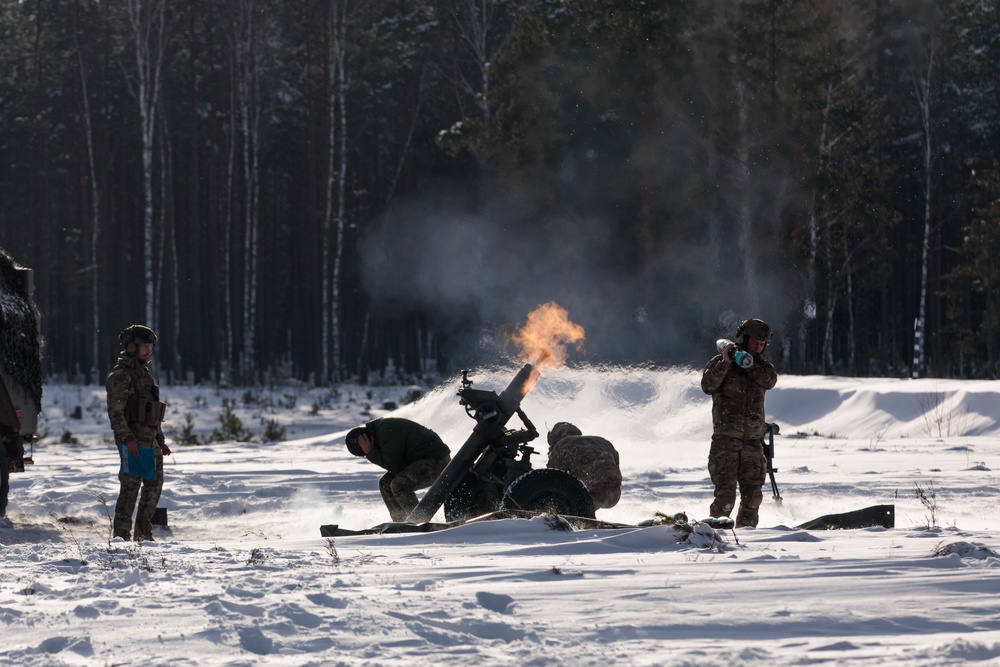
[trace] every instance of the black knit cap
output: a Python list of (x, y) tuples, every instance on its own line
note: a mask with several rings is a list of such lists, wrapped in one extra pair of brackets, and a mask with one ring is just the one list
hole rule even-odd
[(345, 441), (347, 448), (352, 455), (357, 456), (366, 456), (358, 441), (359, 437), (363, 434), (367, 434), (368, 430), (364, 425), (350, 430), (345, 437)]

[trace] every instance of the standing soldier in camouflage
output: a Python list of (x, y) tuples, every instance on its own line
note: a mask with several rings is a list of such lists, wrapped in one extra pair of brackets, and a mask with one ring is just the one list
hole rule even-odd
[(120, 357), (106, 380), (108, 413), (116, 444), (123, 458), (126, 450), (134, 456), (139, 456), (140, 448), (152, 449), (155, 457), (155, 478), (150, 479), (119, 472), (120, 492), (116, 505), (113, 526), (113, 534), (126, 540), (130, 539), (133, 512), (138, 498), (134, 536), (135, 541), (152, 540), (152, 520), (163, 487), (163, 456), (170, 454), (161, 427), (166, 405), (160, 401), (159, 388), (149, 370), (153, 348), (157, 337), (151, 329), (143, 325), (131, 325), (119, 335)]
[(700, 388), (712, 397), (713, 435), (709, 455), (708, 468), (715, 490), (710, 512), (713, 517), (731, 516), (739, 487), (740, 505), (735, 522), (736, 527), (755, 527), (758, 522), (758, 510), (763, 498), (762, 487), (766, 478), (766, 460), (763, 450), (763, 437), (765, 430), (764, 396), (766, 391), (774, 387), (777, 380), (775, 367), (761, 355), (772, 338), (772, 330), (763, 320), (753, 318), (742, 321), (738, 329), (735, 343), (753, 355), (753, 364), (745, 369), (731, 362), (734, 350), (731, 344), (709, 361), (703, 372)]
[(431, 486), (451, 460), (449, 448), (434, 431), (408, 419), (389, 417), (383, 417), (372, 420), (348, 432), (345, 438), (346, 447), (353, 456), (363, 457), (388, 471), (379, 479), (379, 489), (393, 522), (404, 522), (418, 503), (415, 491)]

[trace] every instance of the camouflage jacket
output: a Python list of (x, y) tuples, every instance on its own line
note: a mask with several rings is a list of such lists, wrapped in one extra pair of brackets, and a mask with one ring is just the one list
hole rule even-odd
[(702, 390), (713, 397), (713, 434), (749, 440), (762, 438), (765, 430), (764, 396), (766, 391), (774, 387), (778, 376), (772, 363), (760, 356), (754, 357), (754, 364), (748, 369), (743, 369), (734, 363), (725, 363), (721, 354), (712, 358), (704, 369), (701, 382)]
[(134, 437), (140, 446), (151, 447), (164, 443), (164, 436), (158, 419), (155, 424), (142, 423), (136, 418), (134, 406), (141, 403), (159, 402), (159, 389), (149, 370), (149, 362), (143, 361), (137, 357), (122, 354), (106, 380), (108, 414), (116, 444), (120, 444)]
[(440, 460), (450, 456), (450, 449), (435, 432), (414, 421), (401, 418), (385, 417), (369, 421), (366, 425), (374, 440), (374, 446), (366, 457), (371, 462), (393, 473), (398, 473), (414, 461), (427, 459)]

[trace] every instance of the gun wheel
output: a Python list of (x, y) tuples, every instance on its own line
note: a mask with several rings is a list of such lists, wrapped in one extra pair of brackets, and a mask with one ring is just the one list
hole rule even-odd
[(508, 487), (500, 504), (501, 509), (510, 510), (521, 510), (539, 514), (549, 512), (562, 515), (596, 518), (593, 499), (583, 483), (568, 473), (555, 469), (538, 469), (526, 472), (515, 479)]
[(444, 502), (444, 510), (446, 522), (463, 521), (496, 511), (499, 505), (498, 488), (495, 490), (485, 484), (477, 477), (470, 473), (466, 473), (453, 491)]

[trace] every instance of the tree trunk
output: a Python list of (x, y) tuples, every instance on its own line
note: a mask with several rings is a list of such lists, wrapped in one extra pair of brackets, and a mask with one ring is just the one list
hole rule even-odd
[[(340, 315), (341, 306), (340, 297), (340, 283), (344, 233), (346, 225), (345, 213), (346, 209), (346, 178), (348, 155), (346, 110), (347, 84), (345, 68), (345, 51), (341, 47), (336, 65), (336, 72), (338, 92), (340, 135), (338, 145), (339, 162), (337, 184), (337, 198), (338, 206), (333, 268), (331, 279), (332, 299), (330, 311), (332, 340), (333, 378), (336, 382), (342, 379)], [(340, 28), (341, 36), (339, 41), (343, 44), (346, 32), (343, 23)]]
[(742, 292), (746, 306), (750, 312), (756, 313), (759, 309), (759, 297), (756, 286), (756, 274), (753, 250), (756, 246), (753, 236), (753, 220), (752, 193), (750, 169), (750, 150), (749, 101), (746, 94), (746, 84), (741, 78), (736, 84), (739, 131), (737, 151), (737, 185), (740, 201), (737, 222), (739, 228), (737, 253), (741, 259)]
[(322, 371), (324, 382), (339, 381), (343, 375), (342, 344), (340, 326), (341, 299), (340, 292), (344, 234), (346, 226), (347, 171), (348, 167), (347, 104), (348, 85), (347, 70), (347, 28), (351, 7), (348, 1), (330, 3), (329, 26), (330, 41), (328, 46), (327, 61), (329, 75), (327, 171), (326, 203), (322, 228), (322, 352), (323, 356)]
[(154, 245), (153, 156), (156, 115), (160, 97), (162, 68), (167, 30), (166, 0), (127, 0), (127, 10), (132, 32), (137, 68), (137, 99), (139, 106), (142, 140), (144, 259), (144, 271), (146, 302), (145, 307), (145, 320), (147, 325), (155, 329), (157, 325), (158, 305), (155, 301), (154, 264)]
[(822, 243), (827, 275), (827, 285), (826, 308), (823, 339), (821, 349), (821, 357), (824, 373), (832, 373), (834, 366), (832, 337), (833, 325), (836, 303), (837, 270), (833, 262), (833, 252), (831, 248), (832, 238), (832, 230), (828, 224), (822, 239)]
[(921, 280), (919, 290), (919, 305), (918, 314), (914, 326), (914, 350), (912, 374), (913, 378), (921, 377), (925, 370), (926, 320), (926, 311), (929, 263), (929, 251), (931, 227), (932, 130), (931, 125), (931, 79), (934, 63), (934, 41), (932, 36), (928, 55), (925, 75), (921, 80), (914, 80), (915, 92), (918, 102), (923, 132), (924, 146), (923, 164), (924, 170), (923, 235), (921, 249)]
[[(799, 345), (798, 356), (802, 371), (806, 370), (808, 326), (816, 319), (818, 299), (816, 279), (817, 273), (818, 237), (817, 187), (815, 183), (811, 188), (808, 224), (808, 253), (803, 290), (803, 303), (799, 321), (798, 340)], [(827, 140), (829, 115), (832, 105), (832, 97), (833, 85), (831, 81), (826, 87), (826, 102), (822, 113), (816, 169), (816, 175), (821, 174), (826, 165), (830, 149)]]
[(846, 285), (845, 289), (846, 295), (845, 299), (846, 311), (848, 321), (847, 342), (847, 367), (851, 373), (856, 373), (855, 365), (856, 359), (856, 344), (854, 310), (855, 305), (854, 298), (854, 291), (853, 270), (851, 266), (851, 256), (845, 239), (843, 244), (845, 277)]
[(81, 11), (80, 4), (76, 1), (75, 8), (73, 32), (80, 78), (87, 163), (90, 186), (91, 214), (91, 240), (89, 264), (89, 270), (91, 285), (91, 320), (93, 328), (92, 332), (91, 361), (89, 376), (89, 382), (96, 383), (100, 382), (99, 361), (100, 304), (98, 248), (100, 237), (100, 203), (97, 172), (94, 151), (94, 144), (87, 74), (79, 41), (79, 27), (77, 19)]
[(240, 357), (240, 370), (252, 376), (257, 373), (256, 354), (256, 312), (257, 308), (260, 168), (261, 112), (257, 14), (259, 10), (255, 0), (239, 0), (234, 15), (233, 55), (235, 59), (236, 91), (242, 153), (243, 183), (243, 285), (241, 305), (242, 325), (242, 347)]

